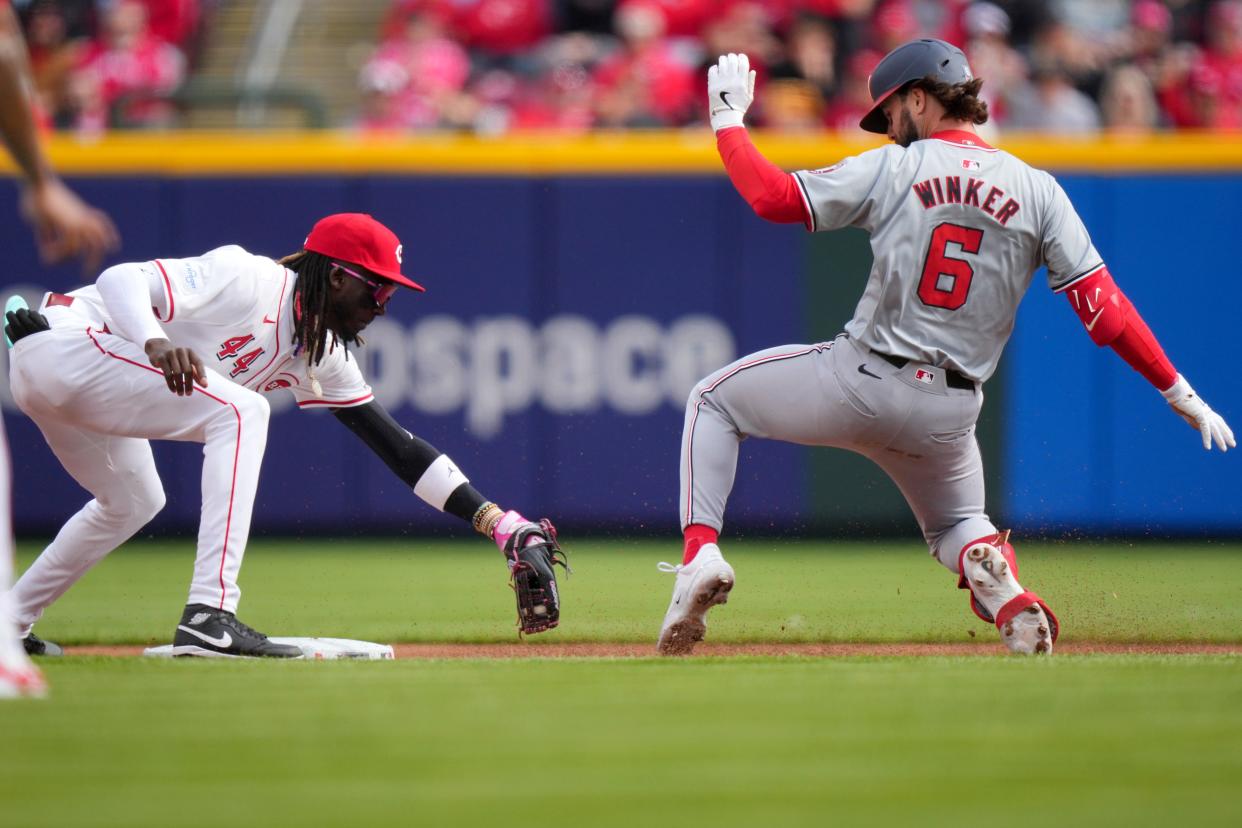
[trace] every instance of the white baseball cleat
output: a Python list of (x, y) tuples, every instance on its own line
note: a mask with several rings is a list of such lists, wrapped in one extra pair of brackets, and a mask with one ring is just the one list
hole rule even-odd
[(662, 562), (658, 565), (661, 571), (677, 573), (671, 601), (663, 622), (657, 646), (658, 652), (664, 655), (689, 655), (705, 635), (707, 611), (714, 605), (726, 603), (735, 581), (734, 569), (723, 559), (717, 544), (704, 544), (690, 564), (676, 566)]
[(25, 656), (0, 660), (0, 699), (24, 697), (33, 698), (44, 698), (47, 694), (47, 685), (40, 671)]
[(1059, 622), (1049, 608), (1035, 593), (1024, 590), (1017, 580), (1017, 563), (1007, 533), (973, 542), (963, 549), (960, 558), (960, 587), (971, 589), (971, 609), (982, 619), (995, 624), (1005, 645), (1014, 653), (1050, 655), (1059, 633)]

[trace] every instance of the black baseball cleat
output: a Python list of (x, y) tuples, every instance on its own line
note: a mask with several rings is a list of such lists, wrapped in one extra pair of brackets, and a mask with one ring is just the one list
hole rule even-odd
[(272, 642), (267, 637), (238, 620), (233, 613), (200, 604), (191, 604), (186, 607), (174, 637), (172, 652), (174, 656), (247, 657), (301, 658), (304, 653), (296, 646)]
[(31, 632), (22, 639), (22, 644), (27, 655), (34, 656), (40, 656), (55, 657), (64, 655), (63, 648), (58, 644), (40, 639)]

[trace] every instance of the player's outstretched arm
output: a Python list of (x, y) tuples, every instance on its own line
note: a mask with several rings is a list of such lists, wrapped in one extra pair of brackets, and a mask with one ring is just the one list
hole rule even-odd
[(525, 633), (537, 633), (553, 628), (559, 623), (559, 598), (553, 566), (566, 564), (552, 525), (547, 519), (534, 523), (513, 510), (505, 511), (477, 491), (466, 476), (449, 457), (399, 425), (380, 403), (374, 401), (364, 405), (333, 410), (334, 415), (355, 434), (429, 506), (457, 516), (470, 524), (475, 530), (495, 543), (506, 559), (517, 599), (519, 629)]
[(708, 69), (708, 89), (709, 117), (717, 138), (717, 149), (734, 186), (760, 217), (777, 223), (798, 223), (807, 221), (807, 214), (796, 180), (764, 157), (754, 145), (744, 127), (743, 118), (753, 100), (755, 72), (749, 68), (749, 60), (745, 54), (728, 54), (720, 57), (717, 64)]
[(437, 510), (457, 515), (468, 521), (485, 500), (469, 483), (469, 479), (450, 458), (425, 441), (400, 426), (380, 403), (373, 401), (360, 406), (334, 409), (334, 416), (351, 430), (402, 480), (411, 487), (415, 495)]
[(1236, 447), (1235, 436), (1225, 420), (1202, 400), (1181, 374), (1177, 372), (1137, 310), (1113, 280), (1107, 269), (1102, 265), (1063, 291), (1092, 339), (1100, 346), (1108, 345), (1158, 389), (1175, 412), (1200, 433), (1204, 449), (1209, 451), (1215, 444), (1222, 452)]
[(476, 490), (465, 473), (446, 455), (426, 441), (403, 428), (378, 401), (373, 401), (360, 406), (334, 409), (334, 416), (358, 436), (396, 475), (412, 488), (415, 495), (436, 510), (452, 514), (469, 523), (485, 537), (494, 540), (503, 549), (503, 542), (508, 537), (501, 527), (505, 515), (518, 515), (515, 511), (506, 513)]

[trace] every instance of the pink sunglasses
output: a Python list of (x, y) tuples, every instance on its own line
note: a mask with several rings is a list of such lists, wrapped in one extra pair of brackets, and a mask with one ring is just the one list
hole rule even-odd
[(334, 263), (335, 267), (347, 275), (360, 281), (371, 287), (373, 300), (378, 307), (384, 307), (398, 289), (398, 284), (391, 282), (377, 282), (350, 269), (338, 263)]

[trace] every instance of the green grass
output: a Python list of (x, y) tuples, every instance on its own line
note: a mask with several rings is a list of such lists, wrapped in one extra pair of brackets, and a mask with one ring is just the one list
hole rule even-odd
[[(975, 658), (776, 658), (509, 660), (300, 663), (77, 657), (42, 661), (54, 689), (49, 701), (0, 703), (0, 827), (519, 825), (611, 826), (1036, 825), (1101, 826), (1236, 825), (1242, 816), (1242, 656), (1059, 656), (1049, 659), (992, 657), (998, 642)], [(255, 543), (243, 571), (243, 618), (272, 634), (332, 634), (386, 641), (513, 641), (511, 597), (499, 557), (484, 546), (353, 542), (284, 544)], [(965, 593), (915, 545), (752, 542), (728, 547), (740, 577), (736, 596), (712, 618), (712, 640), (969, 640), (967, 629), (994, 636), (965, 609)], [(1242, 548), (1235, 546), (1022, 545), (1023, 581), (1054, 604), (1070, 636), (1082, 639), (1242, 641)], [(184, 596), (192, 555), (189, 542), (174, 552), (138, 544), (107, 559), (49, 612), (38, 628), (47, 637), (76, 643), (167, 641)], [(575, 574), (565, 585), (565, 626), (538, 640), (651, 641), (672, 584), (653, 564), (672, 553), (667, 543), (573, 543)]]
[(0, 824), (7, 826), (261, 825), (513, 825), (531, 821), (559, 825), (997, 825), (1084, 825), (1237, 825), (1242, 769), (1242, 671), (1237, 657), (1072, 657), (1042, 661), (1007, 659), (737, 659), (671, 663), (642, 660), (254, 664), (73, 659), (48, 669), (57, 689), (54, 702), (0, 707), (5, 749), (0, 765)]
[[(242, 569), (240, 617), (268, 634), (340, 636), (385, 641), (483, 642), (514, 641), (512, 596), (501, 556), (483, 543), (339, 541), (253, 542)], [(738, 574), (738, 585), (727, 607), (712, 615), (712, 641), (968, 641), (995, 633), (968, 611), (966, 592), (956, 589), (955, 579), (914, 543), (825, 544), (793, 541), (755, 541), (729, 544), (726, 551)], [(1021, 544), (1019, 551), (1024, 585), (1040, 594), (1061, 618), (1065, 640), (1242, 642), (1242, 545), (1076, 544)], [(37, 627), (41, 636), (65, 643), (167, 643), (180, 615), (192, 567), (193, 544), (132, 544), (108, 557), (48, 611)], [(568, 543), (575, 574), (562, 580), (563, 626), (531, 641), (653, 641), (667, 604), (673, 578), (657, 571), (656, 561), (676, 558), (676, 544), (629, 540)], [(26, 564), (38, 548), (23, 544), (21, 558)]]

